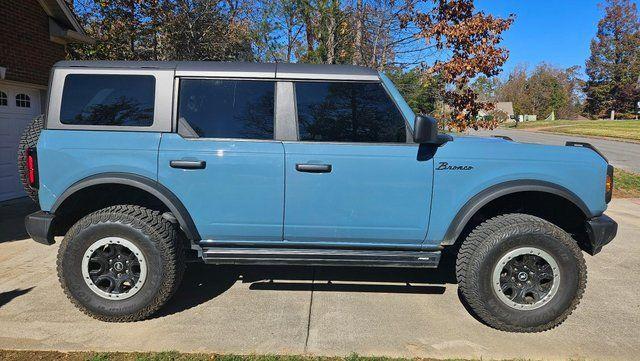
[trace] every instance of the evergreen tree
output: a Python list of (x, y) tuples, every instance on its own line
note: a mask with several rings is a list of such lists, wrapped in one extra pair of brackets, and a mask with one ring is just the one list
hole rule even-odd
[(585, 88), (587, 113), (597, 116), (607, 115), (610, 111), (621, 112), (631, 112), (635, 110), (640, 99), (640, 91), (638, 84), (640, 73), (640, 25), (637, 6), (629, 0), (607, 0), (604, 17), (600, 20), (596, 36), (591, 43), (591, 55), (586, 64), (586, 71), (588, 78)]

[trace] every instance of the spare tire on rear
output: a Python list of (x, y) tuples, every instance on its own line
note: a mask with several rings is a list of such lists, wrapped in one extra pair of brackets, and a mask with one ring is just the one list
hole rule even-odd
[(21, 137), (18, 147), (18, 167), (20, 179), (27, 194), (38, 205), (38, 190), (30, 185), (27, 164), (27, 158), (29, 149), (35, 149), (41, 132), (44, 126), (44, 115), (40, 115), (34, 119), (30, 125), (26, 127)]

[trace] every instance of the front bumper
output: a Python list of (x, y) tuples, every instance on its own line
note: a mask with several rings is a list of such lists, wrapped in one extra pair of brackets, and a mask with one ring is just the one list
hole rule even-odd
[(52, 224), (55, 217), (54, 214), (42, 211), (38, 211), (25, 217), (25, 227), (27, 232), (31, 237), (35, 241), (46, 245), (50, 245), (54, 243), (54, 238), (52, 230)]
[(618, 224), (611, 218), (605, 215), (600, 215), (602, 216), (592, 218), (586, 221), (586, 227), (588, 236), (588, 240), (590, 248), (589, 253), (592, 255), (599, 253), (604, 245), (608, 244), (617, 235)]

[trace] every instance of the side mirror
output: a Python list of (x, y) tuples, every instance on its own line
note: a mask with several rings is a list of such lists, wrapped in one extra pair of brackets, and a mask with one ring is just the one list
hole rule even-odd
[(422, 115), (417, 115), (415, 120), (414, 127), (414, 142), (420, 144), (430, 144), (441, 145), (453, 139), (450, 135), (446, 134), (438, 134), (438, 123), (436, 119), (428, 116)]

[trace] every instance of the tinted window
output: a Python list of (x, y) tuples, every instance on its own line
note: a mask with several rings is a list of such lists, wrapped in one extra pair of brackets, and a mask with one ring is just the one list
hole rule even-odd
[(329, 82), (298, 82), (296, 86), (296, 93), (300, 140), (309, 141), (362, 142), (406, 142), (406, 131), (405, 122), (399, 111), (380, 84), (375, 83)]
[(102, 75), (74, 74), (66, 76), (64, 86), (60, 116), (61, 124), (89, 125), (132, 126), (151, 126), (153, 122), (153, 115), (155, 88), (155, 80), (154, 76), (132, 75)]
[(180, 81), (179, 108), (179, 133), (184, 136), (190, 136), (214, 138), (273, 139), (274, 129), (274, 82), (268, 81), (233, 80), (199, 79), (185, 79)]

